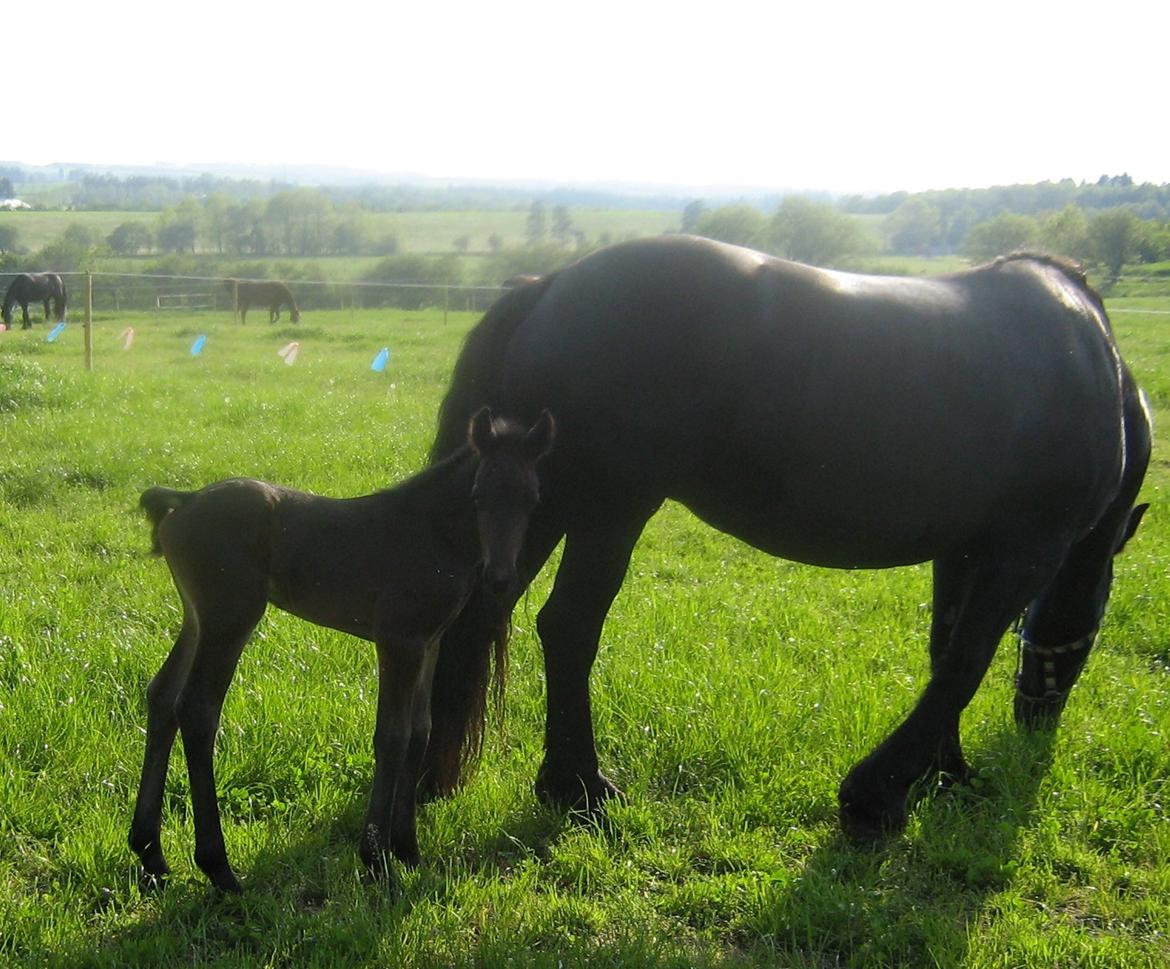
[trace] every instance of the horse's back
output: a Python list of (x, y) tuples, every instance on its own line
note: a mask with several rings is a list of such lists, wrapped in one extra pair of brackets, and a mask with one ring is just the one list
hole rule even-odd
[(780, 555), (835, 565), (880, 565), (936, 557), (947, 543), (963, 543), (993, 520), (1008, 528), (1046, 527), (1046, 515), (1080, 531), (1090, 526), (1120, 471), (1120, 367), (1104, 315), (1060, 267), (1036, 260), (1009, 260), (956, 276), (922, 280), (868, 277), (823, 271), (705, 240), (664, 238), (611, 247), (559, 273), (510, 339), (493, 403), (522, 415), (546, 406), (557, 417), (562, 437), (549, 474), (622, 493), (680, 499), (713, 524)]

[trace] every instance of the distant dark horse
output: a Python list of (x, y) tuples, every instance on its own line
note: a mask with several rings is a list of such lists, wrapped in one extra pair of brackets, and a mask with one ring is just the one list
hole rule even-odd
[(270, 323), (275, 322), (279, 319), (281, 305), (289, 307), (291, 322), (296, 323), (301, 319), (300, 312), (287, 285), (279, 281), (227, 280), (226, 285), (229, 291), (235, 288), (237, 303), (241, 316), (241, 323), (246, 323), (246, 313), (252, 305), (268, 306), (270, 315)]
[[(196, 862), (219, 890), (240, 890), (225, 851), (212, 766), (213, 746), (224, 698), (243, 647), (270, 602), (316, 624), (341, 630), (376, 643), (380, 684), (374, 742), (375, 771), (359, 852), (370, 869), (384, 869), (387, 851), (410, 865), (419, 861), (415, 822), (416, 791), (423, 749), (428, 747), (430, 689), (440, 635), (463, 605), (478, 575), (492, 588), (506, 588), (513, 579), (525, 528), (539, 495), (535, 464), (552, 445), (553, 424), (544, 414), (529, 431), (491, 418), (483, 409), (465, 432), (467, 446), (391, 490), (346, 500), (319, 497), (250, 479), (234, 478), (191, 493), (151, 487), (140, 499), (153, 524), (155, 551), (165, 556), (183, 604), (183, 625), (170, 655), (148, 687), (148, 717), (144, 765), (129, 840), (144, 865), (147, 884), (161, 881), (169, 872), (160, 843), (161, 812), (169, 757), (176, 731), (182, 731), (194, 811)], [(492, 660), (485, 655), (465, 660), (459, 672), (467, 694), (484, 707)], [(494, 649), (498, 674), (507, 638), (506, 620), (480, 643), (487, 655)], [(431, 756), (442, 761), (445, 753), (431, 745)]]
[(43, 303), (45, 322), (50, 320), (50, 303), (52, 307), (53, 319), (60, 321), (65, 319), (67, 304), (67, 288), (59, 275), (48, 273), (22, 274), (15, 276), (8, 288), (3, 302), (2, 319), (5, 325), (12, 328), (12, 311), (15, 305), (19, 304), (23, 314), (23, 329), (31, 329), (32, 323), (28, 309), (29, 303), (38, 301)]
[[(468, 416), (485, 403), (525, 419), (547, 407), (558, 421), (558, 447), (542, 471), (543, 500), (530, 525), (520, 569), (525, 586), (565, 537), (556, 583), (537, 620), (548, 675), (545, 756), (536, 781), (537, 794), (559, 805), (592, 807), (616, 789), (598, 769), (587, 685), (602, 626), (644, 525), (667, 497), (680, 501), (708, 523), (778, 557), (836, 568), (883, 568), (932, 560), (934, 585), (930, 681), (904, 723), (847, 774), (838, 793), (844, 831), (863, 840), (904, 827), (910, 786), (936, 772), (966, 778), (958, 724), (1009, 624), (1026, 610), (1015, 716), (1025, 725), (1057, 717), (1094, 640), (1110, 588), (1113, 558), (1136, 527), (1143, 509), (1134, 505), (1151, 452), (1144, 399), (1118, 353), (1102, 302), (1075, 267), (1051, 258), (1014, 255), (965, 273), (930, 279), (877, 278), (825, 271), (694, 237), (662, 237), (608, 247), (547, 278), (504, 294), (467, 338), (442, 407), (433, 456), (439, 461), (458, 445)], [(459, 651), (487, 635), (472, 603), (445, 636), (435, 683), (433, 737), (467, 729), (458, 680)], [(452, 788), (459, 776), (431, 763), (427, 782), (438, 794)]]

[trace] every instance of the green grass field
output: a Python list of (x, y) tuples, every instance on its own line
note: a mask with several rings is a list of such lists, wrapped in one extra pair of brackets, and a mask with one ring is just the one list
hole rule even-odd
[[(539, 806), (530, 789), (541, 751), (543, 684), (534, 620), (550, 584), (548, 569), (516, 612), (506, 716), (490, 732), (483, 764), (465, 791), (420, 812), (424, 867), (401, 875), (395, 893), (362, 877), (355, 846), (371, 771), (375, 676), (372, 646), (271, 611), (245, 653), (226, 706), (216, 763), (229, 853), (247, 888), (242, 898), (217, 898), (194, 865), (186, 776), (177, 747), (169, 779), (163, 838), (176, 875), (164, 893), (142, 896), (126, 835), (142, 753), (145, 689), (178, 631), (179, 607), (164, 564), (151, 558), (137, 494), (153, 483), (189, 488), (232, 474), (253, 475), (332, 495), (359, 494), (401, 479), (423, 465), (448, 373), (471, 314), (317, 311), (302, 327), (234, 326), (213, 315), (101, 315), (94, 326), (94, 371), (84, 371), (80, 325), (45, 343), (45, 327), (0, 336), (0, 964), (16, 966), (693, 966), (1161, 967), (1170, 962), (1170, 698), (1167, 460), (1158, 450), (1145, 493), (1154, 507), (1118, 565), (1114, 598), (1096, 651), (1055, 734), (1024, 736), (1011, 723), (1013, 644), (1006, 642), (964, 721), (966, 748), (981, 780), (971, 789), (923, 798), (904, 835), (873, 851), (850, 847), (836, 829), (837, 782), (905, 713), (925, 680), (929, 567), (880, 572), (828, 572), (771, 559), (705, 527), (671, 505), (648, 528), (609, 620), (592, 682), (602, 765), (630, 796), (599, 829)], [(1170, 403), (1170, 300), (1127, 300), (1113, 316), (1120, 340), (1166, 428)], [(295, 366), (284, 366), (276, 351), (292, 339), (303, 345)], [(381, 346), (393, 354), (385, 374), (368, 369)]]

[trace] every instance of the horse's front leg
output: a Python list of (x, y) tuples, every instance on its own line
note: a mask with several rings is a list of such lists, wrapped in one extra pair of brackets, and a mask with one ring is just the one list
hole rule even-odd
[(27, 303), (21, 304), (22, 314), (22, 329), (28, 330), (32, 328), (32, 322)]
[[(387, 854), (391, 853), (407, 865), (416, 865), (420, 860), (414, 823), (414, 797), (422, 751), (412, 749), (415, 702), (425, 677), (428, 686), (435, 662), (424, 637), (379, 637), (377, 641), (379, 689), (374, 741), (375, 770), (359, 849), (362, 860), (372, 872), (387, 872)], [(409, 810), (402, 809), (399, 801), (408, 798), (412, 801)], [(409, 778), (408, 762), (414, 760), (414, 776)], [(429, 703), (425, 718), (429, 730)]]
[(537, 625), (543, 648), (547, 686), (547, 705), (544, 758), (534, 789), (541, 799), (563, 808), (596, 810), (607, 797), (621, 792), (599, 769), (591, 715), (589, 679), (605, 617), (624, 579), (633, 548), (649, 513), (628, 518), (624, 523), (611, 517), (608, 526), (593, 522), (567, 533), (563, 555), (549, 600), (539, 613)]
[(840, 821), (845, 834), (859, 841), (869, 841), (904, 829), (907, 818), (907, 799), (912, 785), (938, 768), (965, 777), (966, 767), (959, 744), (959, 719), (983, 679), (999, 641), (1010, 624), (1055, 571), (1057, 556), (1039, 555), (1026, 561), (971, 563), (963, 560), (936, 563), (936, 587), (942, 586), (949, 592), (935, 597), (935, 607), (951, 613), (936, 619), (935, 632), (950, 631), (946, 643), (932, 643), (931, 679), (911, 713), (889, 737), (848, 773), (839, 790)]

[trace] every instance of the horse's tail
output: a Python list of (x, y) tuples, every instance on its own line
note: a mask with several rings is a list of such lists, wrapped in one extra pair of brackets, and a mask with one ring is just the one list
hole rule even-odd
[(162, 555), (162, 550), (158, 537), (159, 526), (166, 516), (186, 503), (193, 493), (161, 487), (151, 487), (141, 494), (139, 504), (146, 514), (151, 523), (151, 536), (152, 540), (151, 555)]
[(68, 297), (68, 291), (65, 282), (61, 276), (56, 274), (52, 275), (53, 287), (54, 316), (56, 321), (61, 321), (65, 319)]
[(301, 314), (290, 288), (284, 282), (277, 285), (281, 288), (283, 296), (289, 307), (290, 311), (290, 317), (292, 322), (299, 322)]
[[(478, 580), (466, 604), (444, 634), (434, 676), (431, 701), (432, 727), (427, 749), (424, 787), (429, 794), (446, 795), (459, 788), (482, 752), (490, 686), (494, 683), (497, 708), (502, 700), (506, 670), (506, 651), (510, 629), (510, 612), (485, 592), (482, 582)], [(547, 285), (547, 280), (516, 288), (502, 296), (467, 335), (440, 411), (438, 432), (431, 451), (431, 461), (440, 460), (466, 442), (468, 421), (478, 407), (490, 401), (494, 391), (492, 381), (512, 334), (537, 302)]]
[(6, 290), (0, 317), (6, 325), (11, 325), (11, 319), (12, 309), (17, 300), (18, 281), (21, 277), (15, 276)]

